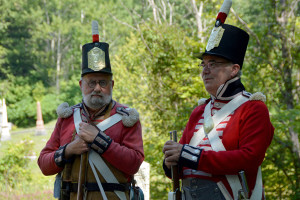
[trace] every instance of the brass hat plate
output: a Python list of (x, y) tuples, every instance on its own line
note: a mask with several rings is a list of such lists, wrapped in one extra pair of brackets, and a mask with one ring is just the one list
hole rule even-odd
[(223, 36), (223, 34), (225, 30), (226, 29), (224, 29), (220, 26), (218, 27), (214, 27), (211, 34), (208, 42), (206, 48), (207, 51), (209, 51), (214, 48), (219, 46), (221, 40)]
[(97, 47), (95, 47), (89, 51), (88, 54), (88, 68), (89, 68), (95, 71), (99, 71), (104, 68), (105, 68), (105, 52), (101, 49)]

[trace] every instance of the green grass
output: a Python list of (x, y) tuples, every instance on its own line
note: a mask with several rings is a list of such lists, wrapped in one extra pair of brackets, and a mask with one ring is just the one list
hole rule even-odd
[(36, 155), (36, 159), (31, 160), (28, 165), (32, 179), (31, 181), (23, 181), (22, 183), (18, 183), (16, 187), (14, 188), (7, 187), (5, 183), (0, 183), (0, 200), (4, 199), (19, 200), (28, 199), (33, 200), (37, 199), (38, 200), (53, 200), (53, 188), (55, 176), (44, 176), (40, 170), (37, 164), (37, 159), (42, 149), (50, 137), (56, 122), (57, 121), (53, 121), (45, 125), (47, 133), (46, 135), (42, 135), (36, 136), (35, 133), (35, 127), (30, 128), (26, 129), (15, 129), (11, 131), (11, 140), (7, 141), (0, 142), (0, 160), (2, 157), (4, 152), (7, 148), (9, 144), (19, 143), (22, 139), (26, 138), (30, 138), (33, 142), (34, 145), (33, 154)]

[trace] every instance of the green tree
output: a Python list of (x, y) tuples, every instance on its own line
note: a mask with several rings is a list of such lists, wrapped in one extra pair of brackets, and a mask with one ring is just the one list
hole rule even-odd
[(266, 95), (268, 100), (267, 104), (270, 109), (271, 119), (275, 129), (274, 139), (267, 153), (266, 159), (263, 165), (263, 170), (264, 180), (267, 197), (271, 198), (288, 199), (300, 199), (300, 187), (299, 183), (300, 177), (300, 161), (299, 132), (300, 128), (299, 123), (299, 63), (300, 58), (299, 49), (299, 31), (300, 26), (299, 21), (299, 1), (288, 0), (280, 1), (267, 0), (262, 2), (254, 0), (239, 5), (236, 10), (239, 10), (241, 14), (233, 13), (240, 24), (251, 36), (245, 70), (245, 74), (244, 79), (247, 87), (251, 91), (263, 91)]
[(140, 111), (144, 132), (144, 137), (146, 161), (151, 162), (151, 198), (156, 199), (161, 199), (165, 197), (170, 187), (166, 188), (165, 184), (170, 182), (166, 181), (162, 167), (162, 162), (163, 158), (162, 149), (163, 144), (168, 140), (169, 136), (168, 132), (174, 130), (183, 130), (193, 107), (195, 107), (199, 98), (207, 96), (200, 80), (197, 59), (192, 58), (190, 54), (199, 48), (199, 44), (186, 36), (180, 27), (163, 24), (161, 25), (145, 24), (140, 27), (140, 32), (132, 33), (127, 42), (120, 50), (121, 54), (114, 57), (113, 62), (116, 82), (115, 87), (114, 94), (120, 102), (125, 102), (130, 105), (132, 105)]
[(22, 76), (30, 75), (30, 72), (33, 68), (32, 61), (34, 58), (30, 51), (32, 45), (30, 42), (31, 35), (31, 31), (33, 26), (32, 20), (32, 16), (30, 15), (30, 11), (31, 6), (34, 7), (36, 1), (27, 0), (25, 1), (21, 1), (15, 2), (5, 1), (1, 4), (0, 8), (3, 12), (2, 11), (1, 28), (1, 35), (0, 37), (2, 53), (1, 57), (4, 56), (6, 57), (2, 60), (0, 78), (7, 78), (6, 74), (8, 73), (19, 76), (24, 75)]
[[(40, 1), (26, 0), (0, 0), (0, 7), (0, 87), (0, 97), (6, 99), (8, 107), (8, 117), (16, 126), (35, 126), (36, 110), (36, 100), (41, 100), (43, 117), (46, 122), (56, 118), (55, 109), (60, 102), (67, 101), (71, 105), (77, 104), (81, 99), (81, 94), (78, 84), (81, 68), (81, 46), (91, 41), (90, 25), (92, 20), (99, 20), (100, 40), (110, 44), (110, 55), (116, 83), (113, 96), (119, 101), (138, 109), (143, 124), (146, 159), (152, 165), (151, 182), (152, 198), (164, 199), (170, 189), (170, 181), (166, 180), (161, 166), (163, 157), (161, 150), (170, 130), (181, 131), (198, 99), (209, 95), (205, 92), (197, 67), (198, 60), (192, 58), (192, 53), (203, 51), (215, 20), (216, 15), (221, 5), (221, 1), (195, 0), (148, 0), (78, 1), (44, 0)], [(262, 91), (267, 97), (267, 105), (270, 109), (271, 119), (276, 131), (273, 142), (268, 150), (263, 167), (263, 178), (268, 198), (287, 199), (299, 199), (299, 100), (299, 25), (299, 0), (256, 0), (244, 1), (233, 1), (231, 12), (227, 18), (227, 23), (240, 27), (250, 33), (250, 39), (242, 76), (242, 80), (249, 92)]]

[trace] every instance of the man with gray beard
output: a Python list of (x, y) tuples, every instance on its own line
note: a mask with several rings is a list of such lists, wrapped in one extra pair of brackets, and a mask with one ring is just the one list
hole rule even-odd
[(144, 159), (142, 132), (138, 114), (136, 110), (132, 108), (128, 108), (112, 99), (112, 92), (114, 84), (113, 75), (111, 69), (108, 50), (109, 46), (107, 43), (101, 42), (93, 34), (93, 43), (85, 44), (82, 48), (82, 71), (79, 83), (83, 98), (82, 102), (76, 105), (71, 107), (66, 103), (61, 104), (57, 110), (58, 118), (56, 126), (48, 142), (40, 154), (38, 161), (39, 166), (44, 175), (52, 175), (57, 174), (54, 189), (54, 197), (61, 199), (129, 199), (132, 180), (133, 175), (137, 172)]
[[(92, 110), (98, 110), (107, 105), (111, 102), (112, 98), (112, 90), (114, 81), (112, 80), (112, 76), (108, 75), (100, 74), (97, 75), (93, 78), (91, 78), (92, 74), (89, 74), (81, 79), (80, 81), (80, 85), (81, 87), (82, 81), (88, 83), (89, 86), (95, 90), (90, 93), (85, 94), (83, 90), (82, 91), (83, 101), (88, 108)], [(108, 89), (107, 94), (101, 91), (101, 87), (103, 91), (103, 89)], [(97, 78), (101, 80), (102, 81), (97, 84), (97, 81), (94, 80), (97, 79)], [(102, 80), (100, 79), (109, 79), (107, 80)], [(89, 79), (92, 79), (92, 81), (89, 81)], [(99, 84), (100, 88), (95, 86), (98, 86)]]

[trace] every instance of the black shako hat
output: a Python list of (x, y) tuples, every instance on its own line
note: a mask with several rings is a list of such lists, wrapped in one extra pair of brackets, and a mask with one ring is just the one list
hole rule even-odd
[(85, 44), (82, 48), (82, 72), (81, 76), (84, 76), (85, 74), (92, 73), (103, 73), (112, 74), (109, 56), (109, 45), (108, 43), (100, 42), (96, 42), (94, 43), (89, 43)]
[(112, 74), (109, 56), (109, 44), (104, 42), (99, 42), (99, 36), (98, 25), (97, 21), (92, 21), (92, 27), (93, 43), (88, 43), (82, 46), (82, 71), (81, 75), (82, 77), (87, 74), (92, 73), (101, 73)]
[(234, 63), (239, 64), (241, 69), (242, 69), (242, 67), (249, 39), (249, 37), (248, 33), (241, 29), (231, 25), (226, 24), (222, 24), (218, 27), (214, 27), (214, 28), (209, 39), (205, 52), (201, 53), (197, 57), (201, 59), (203, 59), (204, 54), (205, 55), (213, 55), (222, 57)]

